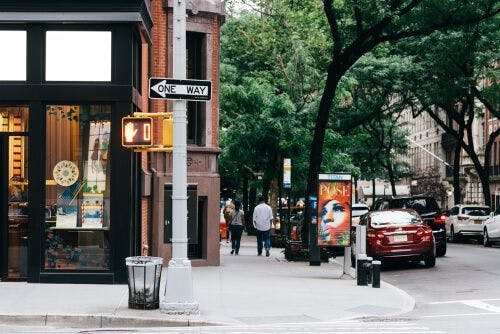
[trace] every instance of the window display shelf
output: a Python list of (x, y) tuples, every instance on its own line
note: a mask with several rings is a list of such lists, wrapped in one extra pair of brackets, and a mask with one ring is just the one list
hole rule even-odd
[(72, 227), (74, 228), (66, 227), (49, 227), (50, 230), (58, 230), (77, 231), (109, 231), (110, 229), (109, 227), (105, 227), (101, 228), (97, 227)]

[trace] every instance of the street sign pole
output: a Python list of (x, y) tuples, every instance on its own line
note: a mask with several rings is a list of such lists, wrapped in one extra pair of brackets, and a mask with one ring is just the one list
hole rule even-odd
[[(193, 286), (191, 262), (187, 257), (187, 247), (188, 243), (187, 234), (187, 140), (186, 135), (187, 121), (185, 100), (173, 100), (173, 123), (174, 131), (173, 154), (173, 188), (172, 199), (173, 217), (172, 236), (172, 256), (167, 269), (167, 279), (164, 299), (161, 304), (161, 311), (170, 314), (191, 314), (198, 313), (198, 304), (193, 297)], [(186, 76), (186, 9), (185, 0), (173, 1), (173, 73), (174, 79), (184, 80)]]

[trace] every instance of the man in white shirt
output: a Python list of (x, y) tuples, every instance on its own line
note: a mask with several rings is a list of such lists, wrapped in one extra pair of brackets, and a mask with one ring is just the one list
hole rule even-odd
[(253, 213), (253, 225), (257, 231), (257, 244), (258, 256), (261, 256), (263, 247), (262, 243), (264, 240), (264, 245), (266, 252), (266, 256), (269, 256), (270, 242), (270, 232), (271, 226), (273, 219), (273, 215), (271, 207), (265, 203), (265, 198), (260, 195), (259, 200), (260, 204), (255, 207)]

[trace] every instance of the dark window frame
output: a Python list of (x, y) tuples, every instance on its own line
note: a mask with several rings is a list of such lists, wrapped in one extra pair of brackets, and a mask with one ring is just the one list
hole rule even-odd
[[(206, 77), (206, 34), (188, 31), (186, 34), (186, 48), (187, 54), (186, 75), (188, 79), (193, 79), (204, 80)], [(194, 101), (187, 101), (187, 118), (188, 122), (187, 129), (187, 143), (193, 145), (204, 146), (206, 141), (205, 134), (205, 128), (206, 118), (205, 116), (206, 102)]]

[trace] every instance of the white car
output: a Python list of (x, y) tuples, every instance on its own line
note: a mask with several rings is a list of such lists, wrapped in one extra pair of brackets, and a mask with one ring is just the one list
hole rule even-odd
[(446, 234), (452, 242), (456, 242), (463, 237), (471, 237), (476, 238), (482, 242), (484, 230), (485, 222), (490, 216), (490, 208), (486, 206), (478, 205), (459, 204), (451, 208), (448, 217), (446, 217), (445, 222)]
[(359, 224), (360, 217), (369, 212), (369, 208), (366, 204), (360, 203), (353, 203), (351, 209), (352, 209), (351, 213), (352, 217), (352, 226), (355, 226)]
[(487, 219), (484, 225), (484, 235), (483, 244), (485, 247), (489, 247), (495, 242), (500, 242), (500, 206), (495, 212), (490, 214), (490, 218)]

